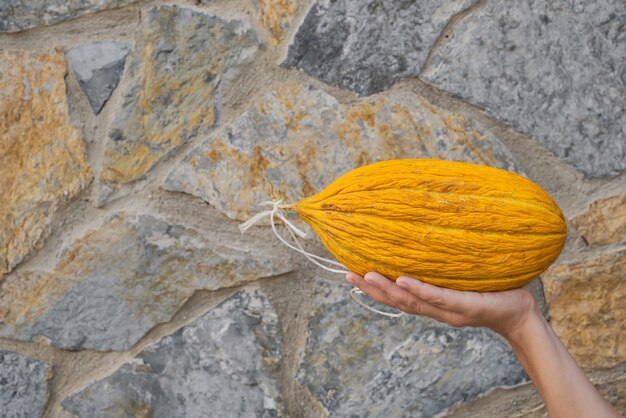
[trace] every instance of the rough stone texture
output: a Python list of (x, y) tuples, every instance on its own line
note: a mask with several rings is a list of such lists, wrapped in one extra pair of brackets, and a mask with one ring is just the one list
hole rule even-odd
[(485, 109), (489, 114), (536, 138), (557, 155), (590, 177), (610, 175), (626, 168), (626, 28), (626, 2), (619, 0), (595, 2), (560, 0), (547, 2), (494, 0), (472, 13), (458, 24), (451, 36), (433, 55), (431, 64), (420, 76), (426, 80)]
[(250, 0), (255, 7), (259, 21), (266, 27), (271, 34), (273, 43), (277, 44), (284, 39), (285, 35), (289, 28), (292, 19), (297, 9), (297, 2), (294, 0)]
[[(485, 396), (461, 405), (442, 415), (441, 418), (471, 418), (500, 417), (549, 418), (540, 396), (532, 384), (528, 384), (510, 388), (503, 388), (492, 391)], [(607, 370), (587, 371), (586, 375), (600, 392), (622, 415), (626, 414), (626, 362), (615, 368)]]
[(571, 223), (585, 239), (589, 245), (602, 245), (616, 243), (626, 243), (626, 193), (593, 202), (586, 212), (572, 219)]
[(86, 159), (86, 148), (79, 132), (69, 122), (64, 79), (67, 69), (63, 53), (58, 50), (40, 53), (0, 51), (0, 145), (0, 252), (0, 277), (14, 268), (26, 256), (41, 245), (49, 233), (51, 219), (62, 203), (72, 199), (91, 182), (92, 175)]
[(0, 3), (0, 32), (15, 32), (34, 27), (54, 24), (81, 16), (90, 13), (112, 8), (120, 7), (132, 3), (138, 0), (5, 0)]
[(141, 26), (129, 61), (122, 104), (111, 124), (110, 135), (100, 179), (111, 188), (140, 178), (161, 159), (195, 135), (208, 132), (214, 126), (217, 116), (218, 86), (231, 76), (237, 65), (250, 61), (257, 51), (259, 45), (255, 33), (240, 21), (227, 21), (192, 9), (173, 6), (160, 6), (149, 9), (142, 14)]
[(463, 115), (437, 108), (422, 98), (410, 93), (397, 93), (362, 100), (352, 105), (342, 106), (334, 97), (322, 90), (297, 84), (287, 84), (261, 98), (239, 117), (204, 140), (169, 174), (164, 185), (167, 190), (182, 191), (201, 198), (234, 219), (244, 220), (259, 210), (256, 204), (269, 199), (267, 178), (291, 203), (321, 190), (342, 174), (360, 165), (386, 159), (427, 157), (473, 162), (515, 170), (516, 165), (508, 150), (494, 135), (469, 121)]
[(313, 301), (314, 311), (308, 323), (306, 346), (298, 369), (297, 378), (328, 411), (330, 417), (356, 416), (361, 417), (431, 417), (457, 402), (470, 400), (494, 386), (518, 384), (527, 378), (507, 344), (496, 335), (485, 329), (466, 328), (456, 329), (423, 317), (407, 316), (400, 318), (388, 318), (368, 311), (351, 300), (348, 294), (349, 286), (333, 284), (318, 281)]
[(472, 0), (458, 0), (446, 2), (432, 1), (337, 0), (333, 1), (317, 1), (309, 12), (289, 48), (288, 55), (282, 66), (301, 68), (313, 76), (329, 83), (343, 87), (364, 95), (380, 92), (400, 78), (417, 75), (425, 61), (431, 48), (451, 17), (472, 4)]
[(623, 276), (626, 271), (626, 250), (616, 250), (596, 257), (567, 264), (557, 264), (548, 269), (542, 276), (546, 298), (551, 316), (551, 324), (566, 346), (582, 367), (611, 367), (618, 363), (626, 360), (626, 303), (626, 281)]
[(66, 55), (72, 69), (78, 80), (81, 87), (85, 93), (94, 112), (98, 114), (117, 85), (122, 75), (127, 55), (130, 49), (130, 45), (124, 42), (112, 41), (103, 41), (84, 44), (66, 50)]
[(219, 289), (290, 271), (289, 257), (278, 244), (252, 241), (250, 236), (242, 237), (232, 224), (230, 234), (216, 225), (213, 236), (149, 215), (132, 216), (122, 213), (115, 216), (99, 229), (90, 231), (63, 251), (53, 272), (26, 272), (7, 277), (0, 285), (0, 335), (26, 341), (39, 334), (48, 338), (55, 346), (75, 350), (86, 348), (98, 350), (125, 350), (131, 347), (149, 330), (158, 323), (168, 321), (196, 289)]
[(239, 292), (196, 321), (141, 352), (134, 360), (103, 380), (94, 384), (63, 402), (64, 407), (81, 418), (110, 417), (121, 418), (148, 417), (277, 417), (282, 416), (282, 402), (279, 384), (279, 365), (281, 358), (281, 338), (277, 315), (264, 294), (258, 291), (248, 292)]
[(47, 383), (49, 372), (49, 366), (45, 363), (10, 351), (0, 350), (0, 416), (16, 418), (31, 418), (40, 417), (46, 402), (47, 392)]
[[(539, 279), (529, 287), (580, 364), (600, 392), (626, 415), (626, 292), (625, 145), (626, 109), (626, 7), (623, 0), (592, 1), (414, 0), (187, 0), (183, 1), (85, 0), (0, 0), (0, 33), (0, 48), (0, 417), (146, 417), (433, 417), (546, 417), (542, 401), (501, 338), (484, 329), (456, 329), (419, 317), (389, 319), (369, 312), (349, 299), (342, 277), (321, 281), (302, 256), (284, 247), (267, 227), (252, 228), (242, 236), (236, 226), (263, 208), (257, 204), (276, 196), (291, 202), (315, 193), (352, 168), (384, 159), (427, 157), (475, 162), (520, 172), (519, 165), (494, 132), (500, 133), (536, 181), (557, 194), (574, 230), (559, 262), (545, 274), (547, 302)], [(548, 148), (574, 166), (563, 173), (541, 161), (557, 161)], [(547, 146), (520, 146), (529, 136)], [(490, 124), (477, 115), (475, 104), (484, 109)], [(90, 160), (98, 178), (91, 188)], [(323, 250), (322, 244), (308, 243), (312, 252)], [(440, 109), (415, 93), (422, 90)], [(84, 93), (94, 112), (74, 105), (86, 104)], [(48, 51), (55, 43), (66, 51)], [(512, 135), (506, 125), (526, 135)]]

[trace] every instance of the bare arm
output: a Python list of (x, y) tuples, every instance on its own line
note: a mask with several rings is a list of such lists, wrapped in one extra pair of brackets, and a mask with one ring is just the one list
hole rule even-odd
[(348, 273), (346, 277), (348, 281), (379, 302), (412, 314), (424, 315), (453, 326), (485, 326), (502, 335), (510, 344), (515, 354), (535, 385), (546, 405), (550, 416), (554, 418), (598, 417), (619, 418), (619, 414), (601, 395), (589, 381), (536, 307), (533, 296), (525, 288), (502, 292), (479, 293), (444, 289), (424, 283), (412, 278), (402, 277), (394, 282), (377, 273), (367, 273), (364, 278), (354, 273)]

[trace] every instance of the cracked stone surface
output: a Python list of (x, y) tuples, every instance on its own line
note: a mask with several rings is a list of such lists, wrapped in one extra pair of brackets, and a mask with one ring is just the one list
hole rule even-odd
[(281, 358), (281, 336), (276, 313), (265, 295), (258, 290), (239, 292), (197, 320), (142, 351), (138, 356), (110, 376), (63, 401), (63, 407), (82, 418), (113, 417), (117, 418), (154, 417), (197, 417), (206, 416), (242, 418), (255, 417), (270, 418), (283, 416), (279, 382), (279, 365)]
[(120, 7), (133, 3), (138, 0), (8, 0), (0, 2), (0, 32), (16, 32), (35, 27), (50, 25), (72, 19), (87, 14), (103, 10)]
[(431, 63), (420, 76), (427, 81), (486, 110), (488, 114), (535, 138), (559, 157), (589, 177), (613, 175), (626, 168), (626, 15), (626, 3), (621, 0), (596, 2), (559, 0), (547, 2), (493, 0), (457, 24), (451, 36), (434, 52)]
[(93, 229), (64, 249), (53, 272), (31, 271), (7, 276), (0, 284), (0, 336), (23, 340), (27, 340), (40, 335), (46, 337), (57, 347), (74, 350), (89, 349), (104, 351), (129, 349), (148, 331), (157, 324), (169, 320), (197, 288), (215, 290), (291, 271), (290, 254), (285, 255), (279, 243), (270, 243), (251, 235), (241, 236), (235, 225), (215, 226), (211, 235), (147, 214), (133, 215), (119, 212), (98, 229)]
[(251, 61), (260, 45), (256, 35), (247, 23), (235, 20), (227, 20), (206, 14), (198, 10), (170, 5), (152, 7), (143, 13), (134, 48), (130, 55), (121, 105), (112, 121), (102, 169), (99, 177), (103, 187), (99, 203), (105, 202), (109, 194), (120, 185), (139, 179), (164, 157), (196, 135), (209, 132), (216, 124), (219, 99), (218, 85), (224, 86), (233, 75), (237, 66)]
[(436, 40), (452, 16), (473, 4), (472, 0), (457, 0), (445, 2), (433, 1), (336, 0), (332, 1), (317, 1), (309, 12), (299, 29), (282, 65), (288, 67), (296, 67), (321, 80), (356, 92), (361, 95), (369, 95), (384, 90), (400, 78), (414, 76), (418, 74)]
[(50, 231), (50, 222), (60, 207), (78, 195), (92, 181), (92, 173), (87, 160), (86, 149), (82, 136), (69, 120), (65, 80), (67, 67), (63, 53), (59, 50), (44, 52), (5, 51), (0, 51), (0, 142), (0, 249), (0, 276), (11, 271), (26, 257), (42, 246)]
[(47, 398), (47, 383), (50, 372), (49, 366), (44, 362), (13, 352), (0, 349), (0, 415), (4, 417), (29, 418), (41, 417)]
[(597, 367), (608, 368), (626, 360), (626, 345), (622, 342), (626, 341), (626, 282), (623, 277), (626, 270), (626, 250), (613, 250), (595, 257), (591, 257), (567, 263), (553, 265), (541, 276), (544, 284), (545, 294), (551, 317), (551, 325), (581, 367)]
[(312, 305), (315, 309), (308, 322), (306, 344), (296, 377), (328, 411), (330, 417), (358, 416), (363, 417), (431, 417), (458, 402), (471, 400), (493, 387), (515, 385), (528, 379), (506, 342), (490, 331), (480, 328), (453, 328), (423, 317), (413, 316), (389, 318), (371, 312), (352, 301), (348, 293), (350, 286), (318, 281)]
[(291, 83), (282, 86), (256, 101), (240, 116), (199, 143), (168, 176), (163, 187), (168, 190), (184, 192), (199, 197), (233, 219), (244, 220), (260, 210), (257, 204), (270, 199), (268, 192), (268, 180), (290, 203), (320, 191), (342, 174), (356, 167), (377, 161), (398, 158), (438, 158), (470, 162), (498, 167), (516, 171), (517, 165), (509, 151), (495, 135), (458, 113), (446, 111), (411, 93), (394, 93), (367, 98), (350, 105), (342, 105), (330, 94), (320, 89), (304, 85)]
[(123, 72), (126, 58), (131, 46), (127, 43), (116, 41), (103, 41), (79, 45), (66, 50), (66, 55), (71, 67), (95, 114), (98, 114), (119, 82)]

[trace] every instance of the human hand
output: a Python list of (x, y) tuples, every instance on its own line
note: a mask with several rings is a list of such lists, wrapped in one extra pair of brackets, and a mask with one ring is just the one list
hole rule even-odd
[(523, 288), (506, 291), (494, 292), (486, 292), (460, 291), (434, 286), (409, 277), (400, 277), (394, 282), (378, 273), (371, 272), (362, 277), (355, 273), (351, 272), (346, 274), (347, 281), (356, 286), (373, 299), (383, 304), (411, 314), (423, 315), (448, 324), (455, 327), (470, 326), (485, 326), (508, 338), (525, 323), (530, 316), (537, 313), (535, 301), (531, 293)]

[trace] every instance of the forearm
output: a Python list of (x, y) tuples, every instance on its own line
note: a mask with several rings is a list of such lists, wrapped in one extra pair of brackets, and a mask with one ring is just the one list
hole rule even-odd
[(537, 310), (533, 312), (526, 321), (517, 329), (503, 336), (509, 341), (515, 354), (535, 385), (543, 399), (552, 418), (599, 417), (619, 417), (619, 415), (601, 395), (590, 382), (571, 356), (551, 327)]

